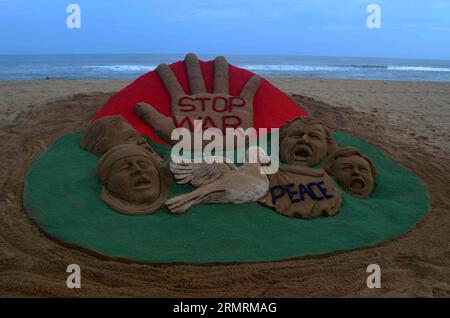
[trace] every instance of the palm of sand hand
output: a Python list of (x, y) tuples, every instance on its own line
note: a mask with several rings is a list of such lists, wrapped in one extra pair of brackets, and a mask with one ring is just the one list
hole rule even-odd
[(238, 97), (229, 94), (228, 71), (228, 63), (224, 57), (217, 57), (214, 62), (214, 78), (213, 93), (208, 93), (206, 90), (198, 59), (194, 54), (188, 54), (185, 59), (186, 68), (190, 90), (190, 94), (186, 95), (176, 77), (168, 65), (162, 64), (157, 67), (157, 71), (163, 83), (171, 98), (172, 112), (172, 122), (162, 115), (151, 106), (144, 103), (136, 104), (136, 112), (146, 123), (150, 125), (161, 138), (171, 144), (170, 137), (173, 128), (184, 127), (194, 131), (194, 120), (202, 120), (202, 129), (212, 128), (218, 128), (223, 132), (228, 128), (234, 128), (241, 127), (245, 129), (253, 126), (253, 99), (261, 83), (261, 78), (255, 74), (246, 84)]
[(176, 100), (172, 105), (172, 111), (176, 127), (186, 127), (193, 131), (193, 120), (202, 120), (203, 129), (213, 127), (218, 128), (225, 132), (226, 128), (235, 128), (239, 127), (246, 128), (253, 126), (253, 106), (251, 102), (239, 96), (234, 96), (223, 94), (209, 94), (205, 94), (185, 95)]

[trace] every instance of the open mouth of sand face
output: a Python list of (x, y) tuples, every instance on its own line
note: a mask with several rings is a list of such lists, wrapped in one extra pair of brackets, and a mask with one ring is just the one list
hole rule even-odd
[(366, 184), (364, 180), (363, 179), (359, 177), (354, 177), (356, 178), (352, 178), (350, 183), (349, 186), (349, 191), (356, 194), (362, 194), (366, 188)]
[(300, 144), (302, 145), (297, 145), (294, 149), (294, 156), (296, 161), (307, 162), (309, 159), (312, 155), (312, 150), (308, 145)]
[(140, 177), (135, 181), (134, 182), (132, 188), (134, 190), (144, 190), (150, 188), (152, 185), (152, 181), (149, 179), (145, 177)]

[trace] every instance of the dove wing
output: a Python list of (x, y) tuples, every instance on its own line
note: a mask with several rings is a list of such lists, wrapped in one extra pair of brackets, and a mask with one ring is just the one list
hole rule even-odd
[(220, 178), (234, 170), (236, 170), (236, 166), (232, 163), (219, 163), (215, 162), (209, 163), (204, 162), (202, 163), (176, 163), (172, 161), (170, 163), (170, 169), (174, 176), (178, 184), (182, 184), (191, 183), (195, 187), (199, 187), (210, 183)]

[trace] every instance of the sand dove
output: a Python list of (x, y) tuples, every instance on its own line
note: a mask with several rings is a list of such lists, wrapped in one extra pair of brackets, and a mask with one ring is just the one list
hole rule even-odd
[(217, 162), (207, 163), (206, 162), (200, 163), (176, 163), (172, 161), (170, 163), (170, 169), (174, 176), (178, 184), (184, 184), (189, 183), (195, 187), (199, 187), (210, 183), (237, 169), (237, 167), (232, 163), (221, 163)]
[(190, 183), (198, 188), (192, 192), (174, 197), (167, 200), (166, 204), (170, 212), (178, 214), (182, 213), (190, 207), (197, 204), (204, 203), (246, 203), (255, 202), (266, 194), (269, 189), (269, 181), (266, 175), (261, 173), (261, 167), (263, 162), (269, 162), (268, 156), (260, 148), (258, 163), (249, 163), (247, 154), (247, 163), (239, 167), (234, 166), (232, 163), (181, 163), (179, 164), (172, 162), (170, 167), (178, 183)]

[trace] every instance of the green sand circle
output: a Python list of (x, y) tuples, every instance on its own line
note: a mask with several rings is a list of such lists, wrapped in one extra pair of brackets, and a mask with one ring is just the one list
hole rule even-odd
[[(333, 132), (339, 146), (354, 146), (373, 159), (377, 168), (376, 187), (370, 199), (357, 199), (343, 193), (343, 203), (338, 215), (334, 217), (305, 220), (285, 217), (259, 204), (221, 204), (196, 206), (181, 215), (171, 215), (164, 208), (152, 215), (130, 216), (117, 213), (106, 205), (99, 197), (101, 187), (94, 175), (97, 157), (81, 149), (79, 145), (81, 133), (73, 133), (62, 136), (43, 154), (34, 161), (26, 176), (24, 194), (24, 203), (29, 217), (37, 223), (44, 231), (57, 240), (107, 256), (152, 263), (217, 263), (270, 261), (367, 247), (395, 237), (415, 226), (429, 209), (429, 198), (425, 187), (420, 179), (385, 156), (373, 146), (358, 138), (339, 132)], [(181, 185), (172, 184), (170, 197), (193, 189), (190, 185)], [(150, 143), (162, 155), (170, 153), (167, 148)]]

